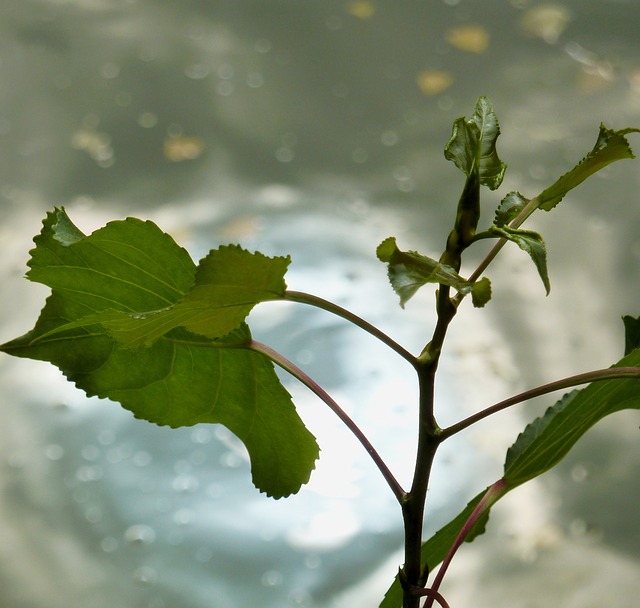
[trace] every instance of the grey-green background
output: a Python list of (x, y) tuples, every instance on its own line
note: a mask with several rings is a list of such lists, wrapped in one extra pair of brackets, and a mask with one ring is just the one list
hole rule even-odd
[[(640, 5), (632, 0), (573, 0), (551, 3), (518, 0), (326, 1), (102, 0), (3, 0), (0, 4), (0, 281), (2, 293), (0, 341), (30, 329), (47, 291), (22, 279), (32, 238), (47, 210), (62, 204), (85, 233), (127, 214), (154, 220), (198, 258), (222, 241), (293, 257), (288, 286), (335, 300), (380, 326), (414, 352), (428, 339), (435, 318), (429, 289), (401, 311), (373, 252), (383, 237), (397, 235), (400, 246), (438, 256), (449, 227), (464, 176), (441, 155), (455, 117), (471, 113), (478, 95), (491, 98), (501, 123), (500, 155), (510, 166), (502, 188), (485, 196), (486, 218), (502, 195), (515, 188), (532, 197), (592, 148), (600, 121), (615, 129), (640, 125)], [(45, 364), (1, 357), (0, 364), (0, 603), (3, 608), (122, 608), (375, 607), (401, 561), (401, 525), (394, 499), (358, 444), (309, 393), (284, 379), (324, 451), (310, 485), (288, 501), (270, 501), (251, 487), (244, 451), (224, 429), (201, 427), (172, 431), (135, 420), (116, 404), (87, 399)], [(450, 337), (437, 390), (442, 425), (535, 384), (610, 364), (622, 354), (621, 314), (639, 315), (638, 162), (625, 160), (576, 190), (555, 211), (530, 223), (547, 238), (552, 289), (548, 299), (528, 257), (513, 249), (490, 269), (495, 299), (481, 312), (465, 306)], [(640, 594), (639, 443), (637, 414), (620, 413), (589, 434), (558, 469), (515, 493), (497, 508), (486, 536), (459, 552), (444, 590), (451, 606), (631, 608)], [(302, 365), (361, 423), (404, 483), (409, 479), (414, 440), (415, 388), (411, 370), (373, 341), (323, 313), (271, 303), (252, 314), (256, 334)], [(504, 414), (446, 446), (436, 466), (427, 529), (434, 531), (501, 471), (502, 457), (524, 421), (544, 411), (549, 399)]]

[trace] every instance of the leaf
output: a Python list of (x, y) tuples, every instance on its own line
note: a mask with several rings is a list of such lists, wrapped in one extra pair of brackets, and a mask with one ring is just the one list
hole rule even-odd
[(624, 354), (627, 355), (631, 353), (634, 349), (640, 348), (640, 318), (634, 318), (628, 315), (623, 317), (623, 321), (625, 330), (625, 349)]
[[(491, 298), (491, 284), (488, 278), (484, 277), (471, 284), (471, 293), (473, 306), (478, 308), (484, 306)], [(466, 287), (460, 292), (465, 294)]]
[(625, 159), (630, 159), (635, 157), (625, 136), (630, 133), (640, 133), (640, 129), (630, 128), (614, 131), (601, 124), (597, 141), (593, 149), (582, 159), (578, 165), (558, 179), (555, 183), (545, 190), (538, 196), (539, 208), (549, 211), (559, 203), (569, 191), (577, 186), (590, 176), (614, 161)]
[(57, 331), (99, 323), (119, 342), (130, 348), (149, 346), (172, 329), (181, 327), (210, 338), (219, 338), (238, 327), (257, 303), (282, 298), (286, 289), (283, 277), (289, 262), (288, 258), (269, 258), (259, 253), (251, 253), (237, 246), (224, 246), (210, 252), (200, 263), (196, 272), (195, 285), (174, 305), (162, 309), (135, 313), (110, 310), (87, 316), (72, 324), (59, 327)]
[[(527, 427), (507, 453), (504, 477), (509, 487), (513, 488), (542, 474), (560, 462), (582, 435), (603, 418), (613, 413), (626, 409), (640, 409), (640, 379), (614, 379), (592, 383), (580, 391), (575, 391), (565, 396), (547, 411), (543, 417), (536, 420)], [(634, 350), (612, 367), (629, 367), (640, 366), (640, 350)]]
[(494, 223), (497, 227), (503, 227), (510, 223), (520, 212), (526, 205), (529, 201), (523, 195), (518, 192), (510, 192), (503, 198), (496, 211)]
[(481, 307), (491, 298), (490, 282), (486, 278), (476, 283), (468, 282), (457, 273), (454, 268), (413, 251), (403, 252), (398, 248), (394, 237), (389, 237), (379, 245), (376, 252), (379, 259), (388, 264), (388, 274), (390, 282), (394, 290), (400, 298), (401, 307), (416, 293), (419, 288), (428, 283), (442, 284), (453, 288), (465, 295), (471, 293), (474, 306)]
[[(128, 329), (118, 334), (110, 324), (114, 314), (133, 315), (128, 321), (143, 321), (156, 310), (169, 310), (181, 301), (221, 303), (223, 315), (226, 307), (221, 291), (212, 298), (210, 287), (241, 276), (250, 283), (252, 271), (264, 270), (267, 258), (255, 257), (256, 267), (250, 272), (243, 266), (249, 258), (237, 248), (227, 248), (206, 258), (198, 270), (187, 253), (153, 223), (132, 219), (111, 223), (87, 237), (77, 230), (61, 208), (48, 214), (31, 256), (29, 278), (53, 287), (34, 329), (0, 348), (11, 355), (49, 361), (61, 369), (66, 377), (89, 395), (118, 401), (137, 417), (159, 424), (175, 427), (204, 423), (222, 423), (242, 440), (250, 455), (254, 485), (276, 499), (294, 493), (308, 480), (318, 455), (317, 443), (298, 416), (289, 395), (280, 382), (270, 361), (248, 348), (252, 340), (248, 327), (240, 321), (226, 337), (207, 337), (177, 325), (175, 317), (169, 317), (164, 336), (156, 325), (147, 347), (137, 347)], [(275, 259), (267, 276), (256, 276), (257, 294), (267, 283), (283, 283), (284, 261)], [(199, 329), (195, 306), (186, 309), (186, 320)]]
[(480, 97), (477, 102), (473, 116), (468, 121), (464, 116), (454, 120), (452, 135), (445, 148), (445, 158), (451, 161), (468, 176), (477, 171), (480, 183), (494, 190), (499, 187), (502, 182), (507, 165), (499, 159), (496, 149), (496, 141), (500, 133), (499, 124), (491, 103), (486, 97)]
[(524, 251), (529, 254), (535, 265), (548, 295), (550, 291), (550, 284), (547, 267), (547, 256), (545, 243), (541, 235), (533, 231), (493, 225), (487, 232), (507, 239), (515, 243)]

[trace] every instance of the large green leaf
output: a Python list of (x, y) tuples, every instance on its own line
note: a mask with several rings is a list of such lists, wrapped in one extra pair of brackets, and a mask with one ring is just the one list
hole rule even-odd
[(463, 116), (454, 121), (452, 135), (445, 148), (445, 157), (451, 161), (469, 177), (472, 173), (477, 173), (480, 184), (488, 187), (493, 190), (499, 187), (503, 179), (506, 168), (506, 164), (499, 159), (496, 149), (496, 141), (500, 133), (499, 124), (491, 103), (486, 97), (480, 97), (477, 101), (473, 116), (468, 120)]
[(601, 124), (597, 141), (594, 147), (580, 162), (577, 166), (559, 178), (556, 182), (546, 189), (537, 197), (539, 202), (538, 207), (547, 211), (553, 209), (564, 197), (569, 191), (577, 186), (590, 176), (616, 160), (635, 158), (625, 135), (632, 133), (639, 133), (640, 129), (631, 128), (615, 131), (607, 128)]
[[(582, 435), (603, 418), (616, 412), (627, 409), (640, 409), (640, 379), (631, 378), (609, 380), (592, 383), (582, 390), (566, 395), (546, 412), (544, 416), (532, 422), (518, 438), (514, 445), (509, 449), (505, 463), (504, 478), (509, 488), (513, 488), (545, 472), (557, 464), (570, 450)], [(633, 367), (640, 366), (640, 350), (634, 350), (612, 367)]]
[(380, 244), (377, 249), (377, 255), (380, 260), (388, 264), (388, 274), (390, 282), (394, 290), (400, 298), (400, 302), (403, 307), (419, 288), (428, 283), (442, 284), (453, 288), (463, 294), (471, 294), (474, 306), (482, 307), (488, 302), (491, 296), (490, 282), (486, 277), (476, 282), (468, 282), (456, 272), (454, 268), (413, 251), (401, 251), (397, 246), (395, 238), (389, 237)]
[(130, 218), (110, 224), (86, 237), (71, 222), (62, 208), (48, 214), (30, 259), (28, 277), (53, 289), (32, 331), (0, 347), (9, 354), (49, 361), (59, 367), (69, 379), (88, 394), (118, 401), (138, 418), (174, 427), (204, 423), (223, 423), (243, 441), (250, 455), (254, 485), (271, 496), (280, 497), (296, 492), (308, 480), (318, 455), (317, 443), (298, 417), (289, 395), (279, 381), (271, 362), (249, 348), (252, 336), (242, 320), (256, 302), (272, 298), (283, 289), (286, 260), (251, 254), (234, 247), (211, 252), (197, 269), (188, 254), (154, 224)]

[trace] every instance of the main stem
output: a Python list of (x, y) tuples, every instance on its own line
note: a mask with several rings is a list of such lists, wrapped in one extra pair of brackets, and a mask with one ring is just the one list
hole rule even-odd
[[(403, 608), (419, 608), (420, 596), (415, 590), (425, 587), (429, 573), (428, 563), (422, 564), (421, 554), (423, 526), (427, 492), (432, 465), (437, 449), (444, 438), (435, 418), (434, 407), (435, 378), (447, 330), (457, 311), (457, 303), (450, 295), (450, 287), (440, 283), (436, 298), (437, 323), (431, 340), (417, 359), (416, 369), (418, 374), (420, 391), (418, 443), (412, 487), (402, 502), (405, 537), (405, 562), (400, 574), (403, 591)], [(473, 241), (479, 215), (479, 177), (477, 171), (471, 171), (465, 184), (458, 206), (455, 225), (447, 240), (446, 247), (440, 261), (460, 271), (462, 251)]]
[(448, 287), (441, 285), (437, 297), (437, 305), (438, 319), (432, 340), (426, 347), (418, 359), (417, 368), (420, 392), (418, 441), (414, 474), (411, 488), (402, 501), (402, 508), (405, 538), (405, 562), (400, 574), (403, 588), (403, 608), (418, 608), (420, 604), (420, 596), (415, 593), (415, 589), (424, 587), (429, 573), (427, 565), (422, 563), (421, 555), (422, 535), (427, 492), (432, 465), (438, 447), (442, 441), (441, 430), (437, 424), (434, 413), (434, 398), (435, 378), (441, 351), (447, 329), (457, 310), (449, 295), (450, 291)]

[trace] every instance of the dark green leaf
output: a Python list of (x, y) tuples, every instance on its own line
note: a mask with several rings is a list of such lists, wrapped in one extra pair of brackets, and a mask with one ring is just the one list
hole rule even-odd
[[(155, 325), (153, 339), (145, 341), (150, 346), (134, 348), (128, 328), (119, 334), (109, 325), (114, 313), (130, 315), (131, 321), (143, 321), (160, 309), (168, 309), (185, 300), (192, 287), (225, 284), (246, 272), (245, 264), (255, 262), (255, 271), (268, 275), (256, 277), (256, 294), (272, 283), (283, 284), (284, 260), (275, 259), (269, 275), (267, 258), (257, 257), (232, 247), (207, 257), (199, 272), (186, 252), (152, 223), (131, 219), (112, 223), (86, 237), (74, 227), (62, 209), (48, 214), (30, 261), (29, 277), (53, 288), (33, 331), (0, 347), (11, 355), (50, 361), (87, 394), (117, 400), (137, 417), (159, 424), (175, 427), (204, 423), (223, 423), (243, 441), (250, 455), (254, 485), (271, 496), (280, 497), (296, 492), (308, 480), (318, 455), (317, 443), (303, 424), (269, 360), (247, 348), (252, 340), (248, 328), (239, 319), (234, 330), (225, 337), (209, 337), (187, 330), (170, 317), (163, 336)], [(204, 294), (194, 291), (193, 301), (220, 304), (224, 313), (228, 304), (221, 295), (206, 289)], [(194, 328), (204, 329), (194, 322), (193, 306), (184, 316)], [(237, 292), (232, 291), (232, 307), (238, 304)], [(255, 297), (245, 300), (249, 304), (255, 303)]]
[(464, 116), (455, 120), (451, 138), (445, 148), (445, 157), (453, 162), (468, 176), (477, 171), (480, 183), (493, 190), (499, 187), (503, 179), (506, 168), (506, 164), (499, 159), (496, 150), (496, 141), (500, 133), (498, 121), (490, 101), (484, 97), (480, 97), (477, 102), (473, 116), (468, 121)]
[[(513, 488), (542, 474), (557, 464), (564, 457), (583, 434), (604, 417), (625, 409), (640, 409), (640, 379), (613, 379), (592, 383), (582, 390), (571, 393), (563, 398), (548, 410), (543, 417), (532, 422), (518, 438), (507, 454), (504, 477), (509, 487)], [(635, 350), (617, 363), (614, 367), (631, 367), (640, 366), (640, 350)]]
[(625, 330), (625, 355), (629, 354), (634, 350), (640, 348), (640, 318), (634, 318), (628, 315), (623, 317), (623, 321)]
[(624, 135), (632, 133), (639, 133), (640, 129), (631, 128), (615, 131), (607, 128), (601, 124), (597, 141), (593, 149), (582, 159), (578, 165), (558, 179), (554, 184), (545, 190), (538, 196), (540, 208), (548, 211), (554, 208), (564, 197), (569, 191), (577, 186), (590, 176), (611, 163), (618, 160), (635, 157)]
[(483, 307), (491, 296), (490, 282), (486, 278), (476, 283), (468, 282), (457, 273), (454, 268), (413, 251), (403, 252), (398, 248), (394, 237), (388, 237), (377, 247), (377, 255), (380, 260), (388, 264), (388, 276), (393, 288), (400, 298), (400, 302), (403, 307), (419, 288), (428, 283), (442, 284), (453, 288), (465, 295), (471, 293), (474, 305)]
[(550, 293), (550, 285), (547, 267), (547, 259), (545, 243), (541, 235), (534, 231), (511, 228), (507, 226), (499, 226), (493, 225), (488, 232), (495, 235), (505, 238), (515, 243), (524, 251), (529, 254), (537, 269), (545, 288), (547, 295)]
[(507, 225), (516, 217), (529, 201), (518, 192), (510, 192), (503, 198), (496, 211), (494, 223), (497, 227), (502, 227)]

